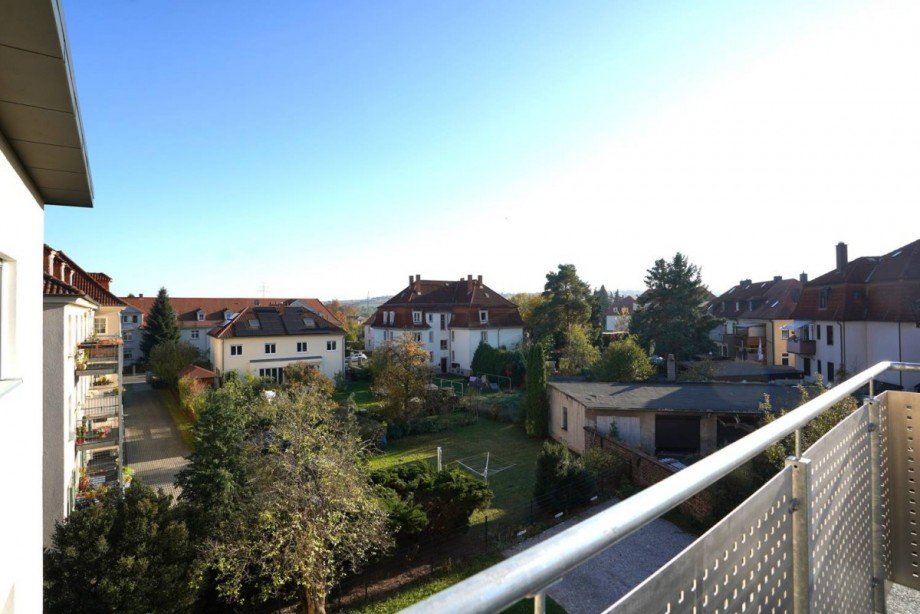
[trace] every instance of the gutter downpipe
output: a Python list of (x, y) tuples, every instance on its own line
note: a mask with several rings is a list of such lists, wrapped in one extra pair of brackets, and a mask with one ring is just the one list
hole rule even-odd
[(889, 369), (920, 371), (920, 365), (882, 361), (832, 388), (823, 394), (728, 446), (704, 458), (678, 473), (502, 562), (403, 610), (409, 614), (462, 611), (466, 613), (488, 613), (500, 611), (526, 596), (538, 595), (563, 575), (654, 520), (756, 456), (766, 448), (803, 427), (813, 419)]

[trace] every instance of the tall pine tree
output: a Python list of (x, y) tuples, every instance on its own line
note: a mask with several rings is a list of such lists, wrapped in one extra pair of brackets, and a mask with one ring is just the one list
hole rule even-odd
[(178, 342), (180, 338), (179, 326), (176, 315), (169, 300), (169, 296), (165, 287), (161, 287), (155, 300), (145, 319), (145, 326), (140, 346), (145, 358), (149, 359), (150, 353), (155, 346), (164, 341)]
[(715, 346), (709, 336), (710, 331), (721, 322), (709, 313), (704, 304), (711, 298), (708, 289), (703, 285), (698, 267), (690, 263), (679, 251), (670, 262), (660, 259), (647, 272), (645, 280), (647, 290), (638, 299), (636, 309), (630, 320), (630, 332), (636, 335), (641, 346), (647, 350), (653, 347), (656, 354), (663, 356), (673, 353), (677, 358), (684, 358), (713, 351)]
[(547, 384), (546, 359), (546, 351), (542, 344), (535, 342), (528, 353), (527, 360), (526, 381), (524, 402), (525, 422), (525, 428), (528, 435), (532, 437), (545, 437), (548, 431), (548, 402), (546, 390)]
[(565, 336), (572, 326), (577, 325), (592, 328), (598, 324), (591, 322), (592, 310), (592, 294), (590, 286), (579, 277), (575, 266), (571, 264), (559, 264), (557, 272), (551, 272), (546, 275), (547, 280), (542, 295), (543, 301), (535, 308), (532, 318), (532, 332), (535, 340), (552, 343), (552, 349), (558, 350), (565, 346)]

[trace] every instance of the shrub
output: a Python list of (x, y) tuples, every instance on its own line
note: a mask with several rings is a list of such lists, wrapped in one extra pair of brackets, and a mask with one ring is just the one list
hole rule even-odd
[(592, 370), (593, 378), (599, 381), (645, 381), (654, 374), (655, 370), (647, 353), (638, 344), (633, 336), (622, 340), (611, 342), (605, 350)]
[(631, 469), (629, 463), (622, 455), (596, 447), (587, 450), (582, 458), (585, 468), (595, 484), (597, 489), (604, 494), (613, 494), (626, 483), (630, 482)]
[(331, 397), (336, 388), (335, 382), (324, 374), (316, 367), (303, 362), (295, 362), (284, 367), (284, 376), (285, 386), (290, 389), (294, 390), (302, 388), (315, 391), (324, 397)]
[(208, 387), (199, 380), (188, 377), (181, 377), (178, 382), (178, 390), (180, 407), (192, 421), (196, 421), (206, 403), (206, 398)]
[(473, 357), (470, 368), (472, 373), (476, 375), (500, 375), (510, 378), (513, 387), (519, 387), (523, 383), (526, 369), (524, 356), (520, 350), (510, 350), (493, 347), (486, 343), (480, 343)]
[(587, 504), (592, 495), (593, 487), (591, 478), (582, 460), (573, 455), (563, 444), (546, 441), (537, 460), (534, 496), (541, 508), (551, 512), (569, 509)]
[(185, 342), (165, 341), (154, 346), (150, 352), (150, 362), (153, 373), (167, 386), (175, 390), (178, 384), (178, 373), (184, 368), (194, 363), (199, 357), (198, 350), (193, 346)]

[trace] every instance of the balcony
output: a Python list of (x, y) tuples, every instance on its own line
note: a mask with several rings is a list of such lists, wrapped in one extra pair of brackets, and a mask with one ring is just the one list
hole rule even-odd
[(78, 450), (96, 450), (108, 448), (116, 448), (120, 447), (120, 438), (119, 427), (117, 419), (112, 419), (104, 421), (87, 421), (76, 429), (76, 446)]
[(885, 612), (890, 591), (915, 599), (920, 586), (920, 549), (918, 543), (920, 504), (916, 495), (916, 465), (919, 460), (912, 435), (920, 406), (919, 393), (888, 391), (874, 397), (874, 379), (888, 370), (920, 372), (920, 364), (881, 362), (682, 471), (540, 543), (405, 610), (409, 612), (498, 612), (526, 597), (534, 597), (534, 612), (544, 612), (546, 590), (577, 566), (631, 534), (747, 462), (778, 441), (795, 434), (833, 405), (868, 385), (869, 395), (864, 405), (845, 418), (806, 450), (799, 449), (770, 481), (667, 564), (612, 604), (605, 612), (725, 612), (748, 611), (801, 612)]
[(787, 351), (790, 353), (805, 355), (814, 355), (816, 351), (816, 342), (813, 340), (803, 340), (791, 338), (787, 340)]
[(121, 402), (116, 390), (111, 393), (105, 393), (87, 397), (82, 404), (84, 418), (95, 420), (100, 420), (119, 416), (121, 406)]
[(119, 374), (119, 343), (115, 343), (116, 340), (105, 339), (100, 341), (84, 342), (79, 345), (75, 356), (76, 368), (78, 376), (93, 376), (107, 374)]
[(120, 464), (118, 450), (89, 451), (87, 463), (81, 470), (75, 501), (77, 507), (83, 507), (95, 501), (105, 493), (107, 489), (120, 485)]

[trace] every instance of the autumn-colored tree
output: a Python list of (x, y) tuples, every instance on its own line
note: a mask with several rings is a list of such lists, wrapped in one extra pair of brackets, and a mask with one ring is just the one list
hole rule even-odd
[(430, 380), (429, 354), (423, 347), (407, 334), (385, 344), (374, 352), (370, 367), (373, 378), (373, 392), (384, 400), (383, 415), (389, 421), (404, 423), (418, 416), (423, 410), (427, 386)]
[(313, 390), (326, 397), (331, 397), (335, 390), (335, 384), (333, 380), (324, 374), (314, 365), (310, 365), (304, 362), (295, 362), (284, 367), (284, 383), (287, 388), (297, 390), (295, 389), (305, 388)]

